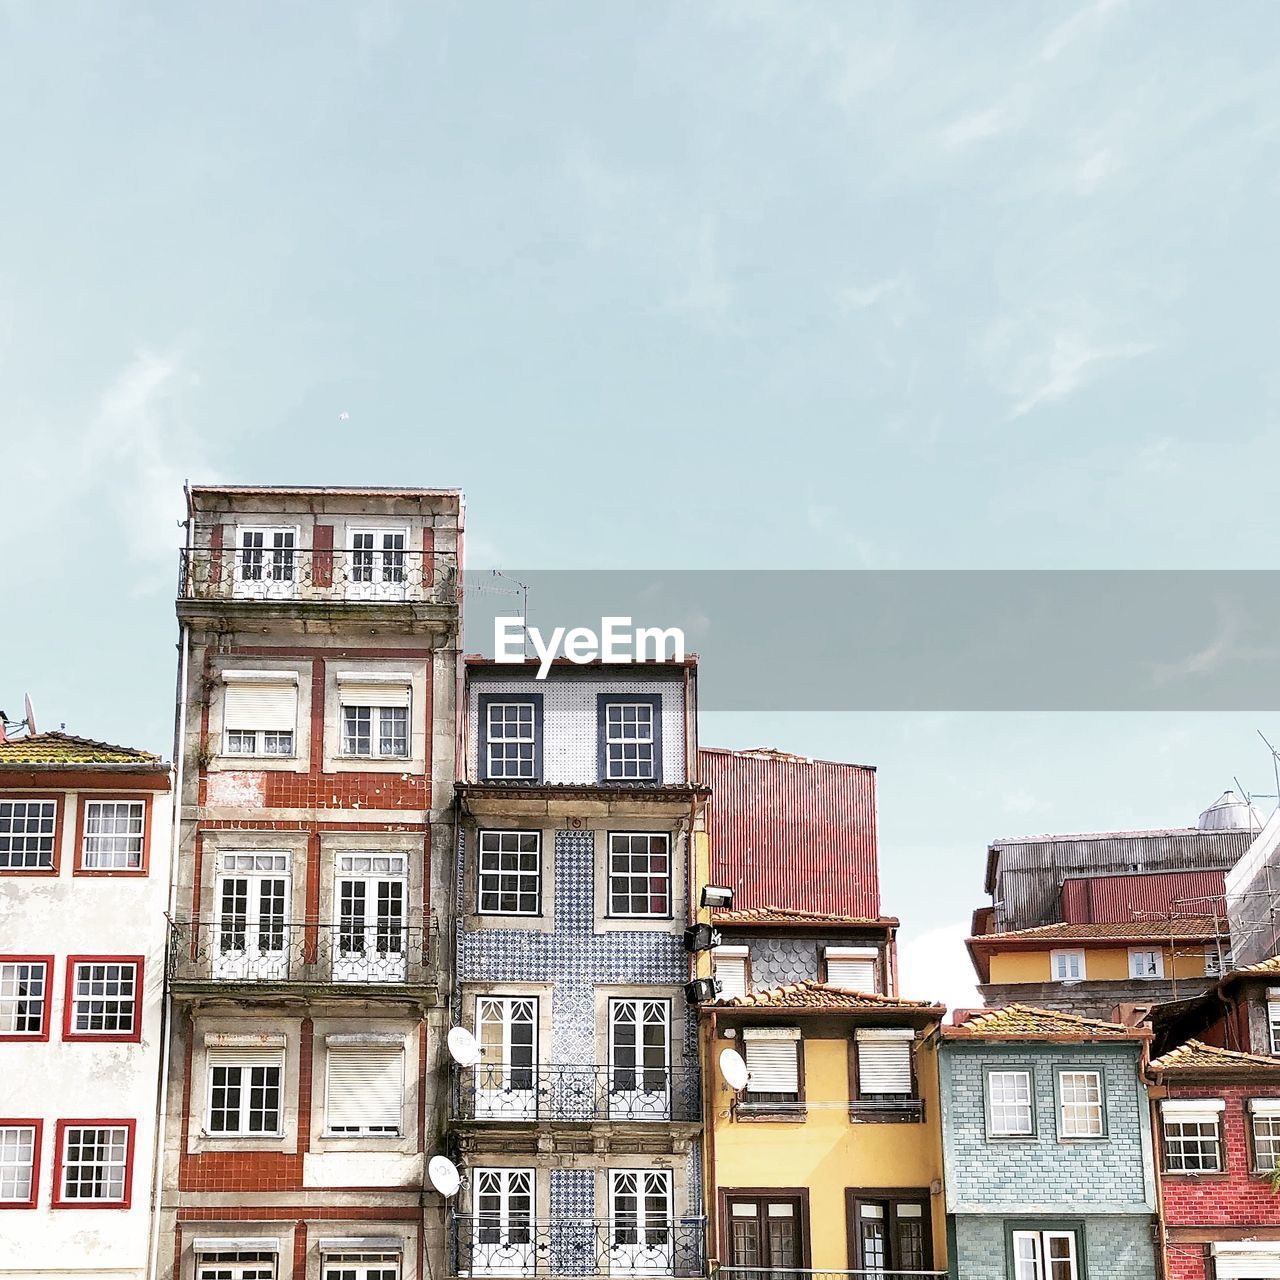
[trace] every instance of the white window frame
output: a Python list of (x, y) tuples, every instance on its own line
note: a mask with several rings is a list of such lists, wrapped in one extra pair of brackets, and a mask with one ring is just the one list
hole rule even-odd
[(1159, 948), (1138, 948), (1130, 947), (1128, 951), (1129, 977), (1135, 980), (1159, 980), (1165, 977), (1163, 951)]
[[(85, 959), (74, 961), (70, 985), (71, 1007), (68, 1011), (68, 1032), (74, 1036), (110, 1040), (132, 1037), (138, 1034), (141, 1014), (141, 986), (138, 960), (120, 959)], [(83, 1016), (91, 1023), (95, 1015), (94, 1005), (102, 1005), (95, 1016), (106, 1017), (109, 1005), (117, 1020), (124, 1010), (128, 1009), (128, 1025), (109, 1028), (80, 1025)], [(131, 975), (128, 979), (129, 996), (124, 997), (126, 970)], [(97, 985), (104, 987), (100, 992), (92, 990)], [(111, 986), (117, 990), (109, 994)], [(90, 971), (82, 975), (82, 970)]]
[[(504, 828), (488, 828), (477, 831), (477, 914), (534, 917), (542, 915), (543, 874), (542, 853), (542, 834), (540, 830)], [(503, 887), (507, 882), (515, 885), (512, 890), (517, 906), (513, 909), (505, 909), (501, 904), (505, 895)], [(534, 864), (532, 871), (520, 865), (531, 852)], [(532, 892), (533, 906), (526, 910), (520, 903)], [(517, 847), (531, 838), (534, 846), (531, 851)], [(515, 859), (515, 867), (503, 867), (504, 857)], [(486, 905), (487, 895), (496, 899), (499, 905)], [(486, 869), (486, 858), (496, 859), (496, 865)], [(513, 848), (504, 848), (503, 844), (513, 844)]]
[(37, 1127), (34, 1122), (6, 1122), (0, 1124), (0, 1206), (20, 1206), (29, 1204), (35, 1200), (35, 1187), (38, 1175), (35, 1165)]
[[(8, 860), (0, 864), (0, 873), (53, 871), (57, 848), (58, 824), (60, 818), (58, 801), (53, 797), (12, 795), (0, 797), (0, 822), (8, 823), (8, 830), (0, 832), (0, 841), (9, 842), (10, 847), (3, 854)], [(18, 817), (15, 811), (18, 806), (23, 806), (21, 830), (14, 831), (14, 824)], [(18, 851), (21, 861), (14, 862), (13, 842), (19, 842), (21, 847)], [(39, 828), (32, 832), (27, 826), (34, 820)], [(37, 861), (27, 861), (29, 852), (37, 855)], [(32, 808), (38, 808), (38, 814), (32, 815)]]
[[(223, 672), (223, 754), (238, 757), (261, 757), (269, 759), (286, 759), (297, 758), (299, 682), (296, 671), (248, 671), (236, 669)], [(264, 723), (232, 725), (232, 689), (244, 686), (253, 686), (286, 689), (292, 694), (292, 721), (286, 728), (282, 722), (270, 727)], [(249, 741), (233, 742), (233, 737)], [(263, 711), (260, 707), (255, 710), (255, 716)]]
[[(67, 1124), (63, 1129), (59, 1157), (59, 1184), (56, 1197), (59, 1204), (66, 1207), (85, 1205), (122, 1205), (127, 1197), (131, 1165), (133, 1136), (128, 1126), (113, 1122), (85, 1123)], [(118, 1181), (120, 1189), (119, 1195), (72, 1196), (68, 1194), (69, 1174), (73, 1168), (99, 1169), (101, 1178), (109, 1184)], [(122, 1147), (123, 1153), (119, 1159), (111, 1158), (92, 1163), (82, 1160), (73, 1163), (67, 1158), (73, 1135), (88, 1133), (107, 1135), (96, 1140), (99, 1146), (107, 1146), (112, 1157), (116, 1147)]]
[[(334, 1138), (385, 1139), (402, 1137), (404, 1130), (405, 1077), (405, 1047), (403, 1041), (393, 1044), (345, 1044), (339, 1035), (330, 1039), (326, 1046), (325, 1071), (325, 1136)], [(335, 1120), (332, 1107), (343, 1090), (335, 1079), (335, 1073), (356, 1068), (362, 1064), (368, 1076), (365, 1092), (375, 1095), (385, 1119), (378, 1121), (353, 1117)]]
[[(338, 708), (339, 756), (346, 759), (380, 761), (408, 760), (413, 755), (414, 708), (413, 678), (410, 672), (370, 671), (345, 671), (337, 676)], [(403, 750), (383, 751), (384, 719), (403, 716)], [(366, 735), (348, 733), (348, 715), (360, 712), (368, 712), (368, 750), (353, 749), (354, 744)], [(351, 694), (357, 686), (382, 688), (387, 691), (385, 702), (364, 701), (360, 699), (384, 696), (380, 693)]]
[[(1033, 1138), (1035, 1132), (1035, 1103), (1032, 1073), (1028, 1068), (991, 1070), (986, 1073), (987, 1103), (991, 1137)], [(1007, 1117), (1012, 1113), (1020, 1117), (1025, 1111), (1025, 1126), (1008, 1124)], [(1012, 1084), (1012, 1096), (997, 1096), (996, 1084), (999, 1079), (1002, 1088)], [(1001, 1123), (999, 1117), (1003, 1114), (1007, 1122)]]
[[(881, 991), (878, 979), (880, 952), (877, 947), (825, 946), (823, 952), (826, 968), (826, 984), (866, 993), (877, 994)], [(861, 982), (857, 974), (867, 972), (867, 979)]]
[(1233, 968), (1234, 961), (1230, 945), (1224, 946), (1220, 950), (1218, 944), (1210, 943), (1205, 946), (1204, 977), (1222, 977)]
[(719, 999), (730, 999), (747, 995), (750, 989), (748, 977), (749, 949), (746, 945), (724, 945), (713, 948), (712, 953), (714, 975), (720, 983)]
[[(1250, 1099), (1248, 1103), (1252, 1145), (1252, 1165), (1254, 1173), (1270, 1177), (1280, 1164), (1280, 1097)], [(1270, 1162), (1265, 1162), (1261, 1159), (1263, 1142), (1267, 1145)], [(1259, 1121), (1270, 1131), (1260, 1134)]]
[(358, 1253), (346, 1252), (325, 1255), (321, 1272), (322, 1280), (401, 1280), (401, 1257), (399, 1253), (380, 1253), (376, 1249)]
[[(14, 1026), (9, 1029), (0, 1024), (0, 1041), (8, 1039), (26, 1040), (30, 1038), (41, 1039), (47, 1037), (50, 1000), (51, 963), (45, 959), (6, 957), (0, 961), (0, 1008), (12, 1007), (11, 1015)], [(39, 1014), (39, 1026), (34, 1029), (18, 1029), (19, 1006), (26, 1002), (30, 1006), (33, 1001)], [(40, 971), (38, 996), (34, 996), (28, 991), (19, 991), (22, 982), (31, 983), (34, 969)], [(30, 1017), (31, 1011), (29, 1006), (25, 1016)]]
[[(233, 594), (238, 597), (255, 599), (291, 599), (296, 595), (300, 569), (300, 526), (278, 524), (274, 525), (241, 525), (236, 527), (233, 569)], [(246, 552), (260, 551), (260, 559), (254, 574), (248, 574), (249, 562)], [(262, 547), (245, 547), (246, 536), (262, 536)], [(271, 545), (278, 536), (291, 538), (290, 543), (281, 546)]]
[[(147, 803), (144, 799), (120, 798), (91, 799), (85, 797), (80, 865), (83, 870), (143, 871), (146, 844)], [(94, 823), (101, 824), (108, 808), (112, 809), (111, 818), (113, 830), (93, 830)], [(122, 815), (123, 809), (127, 826), (124, 832), (114, 828)], [(99, 842), (105, 844), (107, 848), (98, 847)], [(123, 855), (124, 861), (113, 860)]]
[[(347, 559), (346, 594), (348, 599), (402, 600), (406, 597), (409, 575), (410, 529), (405, 526), (393, 527), (362, 525), (349, 528), (347, 532)], [(373, 543), (369, 548), (355, 546), (357, 538), (371, 538)], [(401, 539), (400, 547), (387, 546), (387, 539)]]
[(1086, 957), (1083, 949), (1055, 949), (1050, 952), (1051, 972), (1051, 980), (1058, 982), (1073, 982), (1086, 980)]
[[(609, 1169), (608, 1186), (610, 1273), (616, 1275), (671, 1275), (673, 1259), (672, 1170), (658, 1168)], [(661, 1214), (655, 1217), (649, 1202), (660, 1196), (664, 1202)], [(634, 1209), (623, 1207), (633, 1203)]]
[[(606, 890), (606, 915), (611, 918), (634, 919), (668, 919), (673, 917), (674, 880), (672, 866), (672, 838), (669, 832), (619, 831), (608, 831)], [(651, 872), (637, 871), (630, 861), (637, 857), (652, 858), (656, 856), (665, 858), (666, 866), (665, 874), (667, 910), (642, 912), (629, 910), (617, 911), (614, 906), (614, 878), (633, 880), (641, 877), (651, 881), (657, 877)], [(656, 854), (649, 848), (636, 853), (631, 844), (637, 840), (651, 841), (655, 839), (662, 840), (664, 847), (663, 854)], [(626, 870), (615, 871), (615, 857), (628, 859)], [(615, 850), (615, 841), (626, 841), (626, 848), (620, 851)], [(629, 891), (626, 896), (628, 904), (637, 896)], [(650, 889), (648, 896), (650, 903), (653, 895)]]
[[(290, 853), (279, 850), (224, 851), (219, 857), (214, 889), (214, 920), (212, 946), (212, 967), (214, 978), (285, 980), (288, 976), (290, 961), (292, 886)], [(230, 880), (247, 880), (245, 917), (241, 927), (229, 927), (223, 886)], [(264, 905), (263, 885), (267, 882), (283, 881), (282, 913), (278, 920), (269, 913), (264, 921), (262, 909)], [(223, 945), (237, 934), (243, 935), (243, 948)]]
[[(1161, 1167), (1165, 1174), (1197, 1176), (1222, 1173), (1224, 1169), (1222, 1114), (1225, 1109), (1225, 1101), (1216, 1099), (1165, 1099), (1160, 1103), (1162, 1138)], [(1194, 1156), (1197, 1162), (1203, 1161), (1203, 1144), (1212, 1144), (1213, 1165), (1190, 1166), (1188, 1158)], [(1201, 1130), (1211, 1126), (1212, 1132), (1184, 1132), (1184, 1126)], [(1174, 1167), (1174, 1156), (1183, 1167)]]
[(1280, 1057), (1280, 988), (1267, 988), (1267, 1010), (1270, 1050), (1271, 1055)]
[[(204, 1129), (206, 1137), (217, 1139), (269, 1139), (283, 1137), (285, 1118), (285, 1054), (283, 1049), (255, 1050), (219, 1049), (207, 1049)], [(236, 1128), (213, 1129), (215, 1074), (218, 1069), (240, 1072), (238, 1083), (239, 1102)], [(252, 1128), (252, 1120), (254, 1112), (252, 1071), (276, 1071), (276, 1125), (274, 1129)], [(265, 1078), (260, 1088), (266, 1089), (270, 1087)], [(267, 1109), (262, 1106), (261, 1110), (265, 1117)]]
[[(1050, 1230), (1014, 1231), (1012, 1235), (1015, 1280), (1053, 1280), (1053, 1263), (1068, 1262), (1070, 1266), (1069, 1280), (1079, 1280), (1079, 1244), (1075, 1230)], [(1063, 1240), (1069, 1241), (1069, 1257), (1054, 1257), (1055, 1245)]]
[[(805, 1100), (801, 1070), (802, 1037), (799, 1028), (749, 1027), (742, 1031), (743, 1050), (749, 1073), (745, 1093), (746, 1102), (761, 1106), (793, 1109), (804, 1106)], [(763, 1087), (757, 1073), (780, 1072), (780, 1080), (770, 1082), (770, 1087)], [(762, 1098), (766, 1094), (789, 1094), (794, 1096), (779, 1100)], [(784, 1088), (772, 1087), (776, 1082), (795, 1086)]]
[(228, 1241), (228, 1249), (202, 1249), (198, 1255), (196, 1275), (197, 1280), (276, 1280), (277, 1275), (276, 1250), (262, 1251), (234, 1247), (234, 1241)]
[[(536, 1172), (533, 1168), (484, 1167), (472, 1169), (473, 1242), (470, 1274), (482, 1276), (524, 1276), (532, 1273), (536, 1250), (537, 1198)], [(515, 1212), (511, 1202), (517, 1197), (527, 1197), (528, 1209)], [(495, 1198), (498, 1206), (495, 1212), (482, 1208), (485, 1197)], [(484, 1234), (495, 1234), (495, 1239), (481, 1239)]]
[[(409, 894), (408, 861), (404, 854), (348, 852), (336, 855), (334, 887), (335, 909), (332, 974), (334, 981), (377, 982), (404, 982), (407, 974)], [(353, 910), (358, 897), (362, 902), (362, 913)], [(398, 896), (399, 914), (390, 908)]]
[(671, 1039), (672, 1013), (670, 1000), (664, 998), (623, 997), (610, 999), (608, 1005), (609, 1029), (609, 1108), (611, 1117), (621, 1119), (669, 1119), (671, 1100)]
[[(485, 758), (482, 762), (484, 780), (514, 782), (538, 780), (539, 774), (538, 744), (540, 727), (541, 700), (513, 695), (494, 695), (481, 704), (484, 724)], [(494, 712), (503, 712), (512, 706), (528, 712), (528, 731), (524, 732), (523, 716), (518, 716), (514, 725), (508, 725), (504, 715), (497, 726), (502, 731), (495, 735)], [(500, 760), (501, 772), (495, 771), (495, 746), (502, 748), (514, 746), (518, 749), (514, 762), (503, 755)], [(520, 748), (528, 746), (527, 763)], [(519, 766), (514, 772), (511, 768), (512, 762)]]
[[(859, 1100), (892, 1099), (913, 1099), (917, 1097), (914, 1054), (915, 1033), (912, 1029), (896, 1028), (864, 1028), (854, 1030)], [(867, 1078), (872, 1072), (886, 1070), (899, 1073), (892, 1088), (871, 1089)], [(876, 1057), (882, 1060), (873, 1066)]]
[[(606, 696), (601, 712), (603, 742), (604, 782), (654, 782), (660, 777), (662, 762), (658, 759), (661, 703), (623, 698), (611, 700)], [(648, 772), (639, 772), (640, 751), (648, 748)], [(635, 748), (636, 771), (628, 772), (627, 748)], [(642, 712), (648, 716), (647, 735), (642, 729), (640, 718)], [(635, 712), (635, 725), (627, 725), (627, 711)], [(620, 748), (618, 759), (614, 758), (614, 748)], [(615, 711), (620, 713), (616, 725), (613, 716)]]
[[(476, 1034), (484, 1055), (474, 1068), (476, 1092), (476, 1117), (524, 1120), (536, 1118), (538, 1107), (539, 1044), (539, 1001), (534, 995), (477, 995), (476, 1002)], [(513, 1062), (517, 1049), (521, 1058), (529, 1057), (529, 1062)]]
[[(1076, 1140), (1099, 1140), (1107, 1137), (1105, 1081), (1102, 1071), (1098, 1068), (1082, 1067), (1078, 1068), (1059, 1068), (1057, 1072), (1058, 1137)], [(1079, 1078), (1072, 1088), (1085, 1090), (1085, 1099), (1067, 1098), (1068, 1078)], [(1091, 1123), (1083, 1130), (1077, 1126), (1082, 1113), (1090, 1117), (1096, 1112), (1099, 1124), (1095, 1133)], [(1096, 1091), (1096, 1098), (1089, 1096)]]

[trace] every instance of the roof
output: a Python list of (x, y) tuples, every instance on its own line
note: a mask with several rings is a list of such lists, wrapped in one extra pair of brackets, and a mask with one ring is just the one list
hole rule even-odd
[(413, 486), (379, 486), (373, 487), (351, 486), (289, 485), (202, 485), (190, 485), (190, 494), (257, 495), (297, 495), (316, 494), (346, 496), (461, 496), (461, 488), (428, 488)]
[(152, 753), (59, 732), (44, 732), (0, 743), (0, 768), (18, 768), (23, 769), (76, 766), (124, 765), (142, 769), (168, 769), (160, 757)]
[(1280, 974), (1280, 956), (1273, 956), (1263, 961), (1235, 970), (1226, 976), (1226, 978), (1255, 975), (1268, 976)]
[(1216, 937), (1219, 920), (1211, 916), (1178, 917), (1172, 920), (1158, 918), (1118, 922), (1088, 922), (1080, 923), (1060, 922), (1019, 930), (977, 935), (967, 940), (974, 943), (991, 944), (997, 950), (1002, 943), (1022, 943), (1046, 941), (1113, 941), (1117, 942), (1168, 939), (1200, 939)]
[(773, 927), (853, 927), (873, 928), (895, 927), (900, 923), (896, 917), (864, 917), (798, 910), (771, 905), (757, 907), (712, 911), (712, 924), (724, 927), (759, 925)]
[(956, 1026), (943, 1028), (947, 1037), (1013, 1040), (1084, 1041), (1104, 1039), (1128, 1040), (1149, 1038), (1150, 1032), (1115, 1023), (1087, 1019), (1063, 1012), (1046, 1010), (1020, 1004), (1013, 1004), (1003, 1008), (971, 1014), (964, 1022)]
[(699, 753), (729, 756), (745, 759), (755, 759), (776, 761), (799, 765), (836, 765), (840, 767), (876, 772), (878, 766), (871, 764), (833, 760), (828, 758), (807, 756), (772, 747), (740, 748), (742, 749), (700, 746)]
[(940, 1016), (945, 1013), (945, 1006), (926, 1001), (910, 1000), (855, 991), (810, 980), (713, 1002), (718, 1008), (834, 1011), (875, 1010), (934, 1013)]
[(1197, 1073), (1248, 1070), (1260, 1070), (1280, 1074), (1280, 1058), (1236, 1051), (1208, 1045), (1194, 1038), (1149, 1063), (1151, 1071), (1164, 1073), (1177, 1072)]

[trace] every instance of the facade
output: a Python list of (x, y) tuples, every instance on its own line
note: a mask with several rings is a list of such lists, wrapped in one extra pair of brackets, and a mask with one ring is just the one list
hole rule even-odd
[(1216, 1048), (1193, 1040), (1150, 1062), (1151, 1093), (1157, 1118), (1162, 1210), (1162, 1240), (1167, 1280), (1245, 1280), (1280, 1275), (1280, 1209), (1273, 1183), (1280, 1154), (1280, 1059)]
[(613, 667), (556, 663), (543, 681), (517, 667), (476, 659), (466, 663), (464, 773), (457, 788), (460, 829), (455, 892), (457, 925), (454, 1019), (474, 1034), (482, 1056), (453, 1067), (452, 1145), (465, 1174), (451, 1227), (450, 1275), (703, 1275), (705, 1218), (699, 1145), (702, 1105), (694, 1014), (685, 997), (692, 970), (683, 935), (690, 918), (691, 848), (701, 842), (705, 789), (699, 785), (696, 737), (696, 665), (693, 660)]
[(155, 755), (59, 733), (44, 733), (7, 741), (0, 735), (0, 1074), (0, 1277), (12, 1280), (89, 1275), (107, 1280), (142, 1280), (149, 1260), (161, 1053), (166, 905), (172, 829), (170, 768)]
[(1214, 983), (1200, 997), (1155, 1007), (1150, 1014), (1155, 1034), (1154, 1047), (1157, 1054), (1163, 1054), (1190, 1039), (1197, 1039), (1215, 1047), (1280, 1059), (1280, 957), (1273, 958), (1233, 970)]
[(170, 969), (172, 1032), (168, 1055), (160, 1275), (178, 1280), (417, 1280), (443, 1264), (443, 1202), (424, 1188), (424, 1162), (442, 1138), (440, 1081), (449, 969), (442, 961), (437, 914), (452, 881), (455, 696), (458, 676), (460, 497), (454, 490), (192, 488), (177, 606), (181, 657), (178, 710), (181, 822), (173, 894)]
[(945, 1192), (953, 1276), (969, 1280), (1153, 1280), (1157, 1274), (1154, 1241), (1157, 1205), (1150, 1116), (1142, 1072), (1148, 1033), (1115, 1024), (1084, 1020), (1062, 1013), (1015, 1006), (978, 1014), (942, 1031), (939, 1052)]
[(1280, 813), (1278, 808), (1227, 876), (1226, 884), (1228, 913), (1233, 937), (1236, 941), (1235, 956), (1237, 963), (1244, 965), (1259, 963), (1280, 952), (1280, 912)]

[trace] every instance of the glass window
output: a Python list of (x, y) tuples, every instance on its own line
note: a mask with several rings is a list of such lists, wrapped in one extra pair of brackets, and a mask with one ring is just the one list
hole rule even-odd
[(539, 762), (537, 756), (537, 723), (540, 707), (532, 700), (500, 700), (491, 698), (483, 701), (485, 747), (482, 765), (484, 778), (491, 780), (537, 780), (539, 773)]
[(669, 917), (671, 911), (670, 889), (671, 885), (669, 835), (655, 833), (611, 833), (609, 863), (609, 916)]
[(1221, 1170), (1220, 1130), (1218, 1114), (1214, 1113), (1201, 1114), (1165, 1112), (1162, 1118), (1164, 1139), (1165, 1170), (1170, 1173), (1196, 1173), (1217, 1172)]
[(1077, 1241), (1074, 1231), (1014, 1231), (1012, 1235), (1015, 1280), (1078, 1280)]
[(48, 965), (46, 961), (34, 960), (5, 960), (0, 963), (0, 1037), (43, 1037), (46, 1032), (46, 1004), (48, 977)]
[(130, 1037), (138, 1031), (138, 961), (74, 961), (70, 995), (71, 1001), (67, 1025), (69, 1031), (77, 1036)]
[(237, 1055), (230, 1052), (210, 1051), (208, 1064), (209, 1078), (208, 1133), (219, 1136), (270, 1136), (280, 1134), (282, 1054), (255, 1054)]
[(408, 894), (407, 863), (404, 855), (384, 854), (350, 854), (338, 856), (336, 868), (336, 889), (338, 910), (337, 943), (333, 974), (335, 981), (390, 982), (404, 981), (406, 974), (406, 913)]
[(656, 721), (659, 707), (648, 698), (604, 702), (602, 711), (604, 740), (603, 745), (603, 781), (653, 781), (658, 777), (656, 746)]
[(1059, 1075), (1060, 1137), (1101, 1137), (1104, 1133), (1104, 1122), (1101, 1077), (1098, 1071), (1061, 1071)]
[(143, 864), (146, 805), (143, 800), (113, 801), (89, 801), (85, 802), (82, 866), (87, 869), (109, 869), (140, 870)]
[(71, 1124), (63, 1129), (58, 1199), (62, 1202), (85, 1203), (89, 1202), (125, 1204), (127, 1197), (131, 1134), (128, 1125), (83, 1125)]
[(31, 799), (0, 799), (0, 870), (39, 870), (52, 869), (55, 845), (55, 827), (58, 806), (55, 800)]
[(1034, 1132), (1031, 1090), (1031, 1075), (1028, 1070), (994, 1071), (988, 1074), (988, 1103), (991, 1131), (994, 1136), (1028, 1136)]
[(1082, 950), (1057, 950), (1051, 952), (1051, 972), (1054, 981), (1082, 981), (1085, 977), (1085, 957)]
[(540, 831), (489, 830), (479, 832), (479, 912), (484, 913), (520, 915), (539, 915), (541, 896)]
[(1164, 973), (1162, 952), (1158, 949), (1129, 949), (1129, 972), (1131, 977), (1137, 979), (1155, 979), (1162, 978)]
[(1254, 1147), (1254, 1165), (1257, 1172), (1267, 1174), (1274, 1173), (1280, 1160), (1280, 1110), (1276, 1106), (1276, 1100), (1267, 1100), (1267, 1110), (1253, 1110), (1251, 1115)]
[(343, 705), (343, 754), (370, 757), (405, 757), (409, 756), (408, 708), (403, 706)]
[(5, 1123), (0, 1126), (0, 1205), (30, 1204), (34, 1202), (35, 1173), (36, 1128), (34, 1124)]

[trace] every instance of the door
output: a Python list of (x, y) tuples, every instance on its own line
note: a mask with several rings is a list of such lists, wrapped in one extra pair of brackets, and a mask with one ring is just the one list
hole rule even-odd
[(927, 1192), (921, 1192), (919, 1197), (867, 1198), (850, 1194), (849, 1210), (850, 1268), (872, 1273), (927, 1270), (931, 1267), (932, 1245)]
[(804, 1267), (803, 1237), (805, 1228), (803, 1217), (803, 1199), (800, 1195), (740, 1196), (730, 1192), (726, 1194), (727, 1218), (726, 1228), (728, 1268), (750, 1269), (738, 1275), (731, 1275), (727, 1280), (782, 1280), (787, 1273)]
[(288, 978), (289, 962), (288, 950), (290, 881), (287, 854), (245, 854), (223, 854), (222, 869), (216, 888), (215, 952), (212, 958), (213, 977), (231, 980), (282, 980)]
[(535, 1259), (534, 1228), (534, 1171), (529, 1169), (476, 1169), (475, 1174), (475, 1213), (471, 1272), (475, 1275), (521, 1276), (533, 1272)]
[(405, 916), (407, 889), (404, 857), (386, 855), (344, 855), (339, 858), (336, 891), (338, 912), (333, 963), (333, 981), (364, 982), (403, 982), (406, 977), (406, 943)]
[(478, 997), (477, 1002), (478, 1037), (483, 1056), (476, 1067), (476, 1116), (528, 1120), (537, 1116), (537, 1000), (532, 997)]
[(670, 1001), (658, 999), (616, 999), (610, 1001), (609, 1116), (614, 1119), (668, 1119), (670, 1115), (671, 1088), (669, 1058), (670, 1024)]
[(403, 530), (353, 530), (350, 534), (347, 598), (383, 600), (401, 600), (405, 598), (407, 533)]
[(671, 1212), (671, 1175), (669, 1170), (611, 1170), (609, 1174), (610, 1221), (609, 1226), (609, 1275), (658, 1275), (671, 1273), (673, 1254), (673, 1228)]
[(259, 599), (288, 599), (295, 596), (297, 540), (295, 528), (243, 528), (238, 531), (234, 577), (234, 592), (235, 596)]

